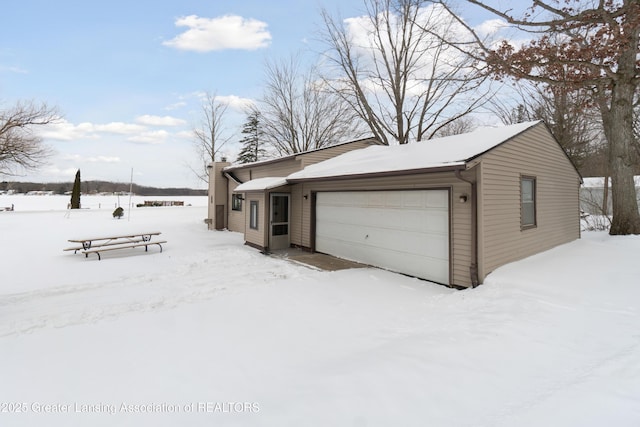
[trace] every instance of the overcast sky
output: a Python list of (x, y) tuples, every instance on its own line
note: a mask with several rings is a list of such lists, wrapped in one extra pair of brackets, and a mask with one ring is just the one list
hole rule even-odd
[[(135, 183), (148, 186), (205, 188), (190, 169), (198, 165), (191, 130), (200, 123), (202, 94), (207, 90), (230, 101), (229, 124), (237, 134), (244, 118), (240, 108), (261, 95), (265, 58), (286, 58), (298, 51), (319, 51), (318, 36), (322, 23), (318, 13), (321, 7), (344, 18), (361, 15), (363, 8), (361, 0), (126, 0), (93, 1), (81, 0), (22, 0), (9, 2), (3, 6), (3, 22), (0, 28), (0, 108), (7, 108), (19, 100), (33, 100), (59, 107), (65, 120), (44, 133), (45, 142), (57, 152), (50, 163), (32, 174), (9, 179), (50, 182), (73, 181), (76, 169), (81, 169), (83, 180), (103, 180), (128, 182), (133, 168)], [(488, 17), (468, 6), (467, 18), (476, 25)], [(225, 148), (231, 160), (235, 159), (238, 137)]]

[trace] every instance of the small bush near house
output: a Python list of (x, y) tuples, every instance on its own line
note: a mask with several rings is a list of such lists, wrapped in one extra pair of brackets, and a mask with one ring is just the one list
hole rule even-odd
[(124, 215), (124, 211), (122, 207), (118, 207), (114, 210), (113, 215), (113, 217), (119, 219)]

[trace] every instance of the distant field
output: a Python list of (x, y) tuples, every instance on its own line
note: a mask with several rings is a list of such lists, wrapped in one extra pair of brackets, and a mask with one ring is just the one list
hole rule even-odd
[[(131, 196), (131, 201), (128, 196), (98, 195), (86, 195), (81, 197), (81, 207), (84, 209), (94, 209), (113, 210), (119, 206), (127, 209), (130, 201), (133, 209), (161, 209), (156, 207), (143, 207), (137, 208), (136, 204), (142, 204), (146, 201), (184, 201), (185, 206), (207, 206), (207, 196)], [(62, 195), (47, 195), (43, 196), (18, 194), (16, 195), (0, 195), (0, 214), (2, 209), (13, 205), (15, 211), (35, 211), (58, 210), (66, 210), (70, 200), (70, 196)], [(170, 206), (165, 209), (171, 209)]]

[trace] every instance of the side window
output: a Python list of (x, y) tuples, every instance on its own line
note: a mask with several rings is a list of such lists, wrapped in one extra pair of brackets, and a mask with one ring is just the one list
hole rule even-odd
[(243, 197), (239, 194), (233, 194), (232, 197), (232, 210), (237, 211), (242, 211), (242, 203)]
[(250, 203), (250, 228), (253, 229), (258, 229), (258, 210), (259, 202), (255, 200), (251, 200)]
[(536, 178), (523, 176), (521, 179), (521, 224), (522, 228), (530, 228), (536, 226)]

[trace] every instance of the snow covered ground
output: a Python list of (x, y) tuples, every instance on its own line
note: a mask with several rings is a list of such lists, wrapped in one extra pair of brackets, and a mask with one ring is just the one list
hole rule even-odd
[[(265, 255), (245, 246), (238, 233), (205, 231), (206, 198), (179, 198), (193, 206), (134, 208), (120, 220), (113, 219), (114, 200), (83, 197), (84, 210), (66, 212), (67, 196), (0, 196), (0, 207), (15, 203), (15, 212), (0, 212), (0, 426), (427, 426), (640, 426), (640, 287), (638, 277), (639, 236), (611, 237), (604, 233), (584, 233), (582, 239), (496, 270), (479, 289), (458, 291), (373, 268), (324, 272)], [(100, 260), (62, 251), (71, 237), (152, 229), (162, 231), (165, 251), (110, 252)]]

